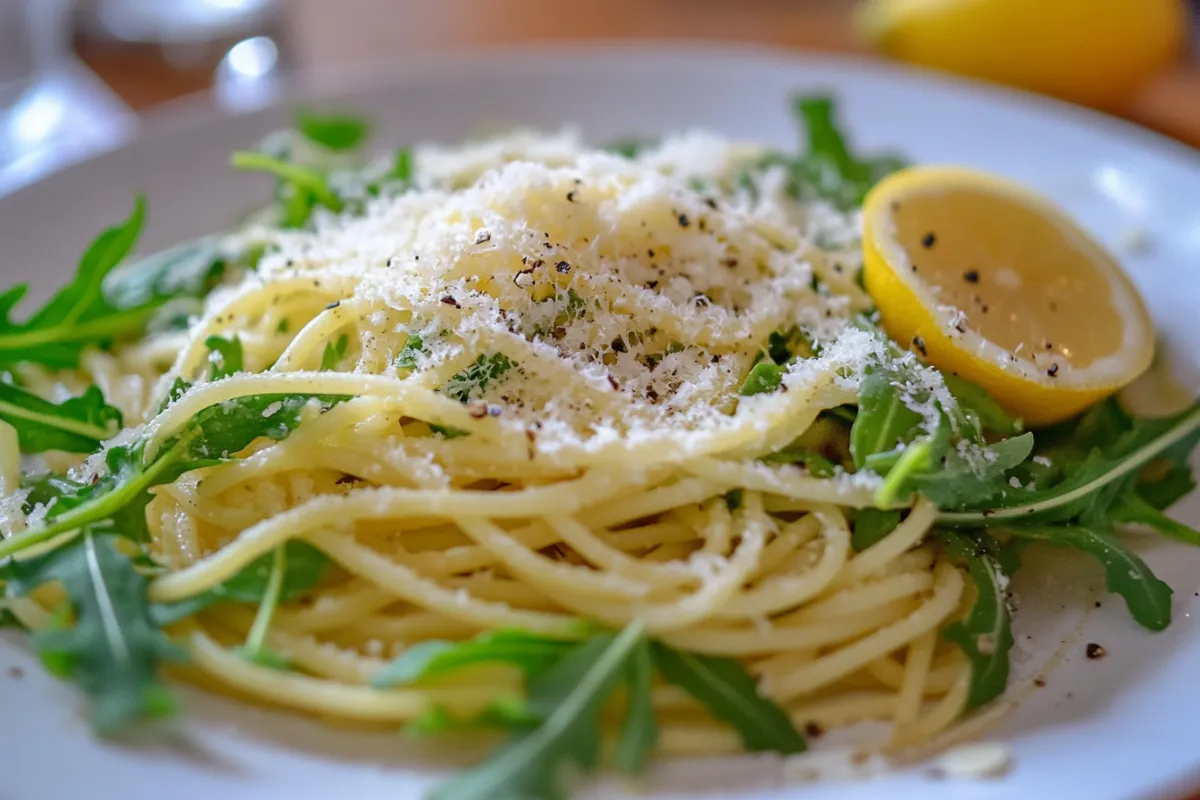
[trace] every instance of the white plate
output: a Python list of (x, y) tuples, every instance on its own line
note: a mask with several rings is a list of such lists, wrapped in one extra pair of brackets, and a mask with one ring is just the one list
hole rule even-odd
[[(335, 94), (337, 104), (375, 117), (379, 143), (461, 139), (484, 126), (518, 122), (547, 128), (576, 122), (595, 140), (700, 127), (792, 147), (798, 137), (787, 99), (795, 91), (834, 90), (858, 148), (896, 148), (918, 161), (970, 163), (1025, 181), (1060, 201), (1118, 252), (1132, 233), (1147, 239), (1146, 251), (1124, 257), (1192, 390), (1200, 373), (1200, 161), (1195, 152), (1113, 120), (1019, 94), (843, 60), (754, 52), (640, 45), (617, 49), (572, 47), (422, 62), (369, 79), (373, 87)], [(1091, 610), (1098, 570), (1073, 558), (1053, 558), (1018, 575), (1018, 679), (1049, 673), (1049, 686), (1027, 690), (1025, 702), (989, 736), (1011, 742), (1014, 766), (1007, 778), (970, 785), (934, 780), (919, 766), (880, 778), (779, 788), (777, 765), (749, 758), (715, 771), (707, 763), (669, 764), (655, 796), (747, 798), (992, 798), (1176, 796), (1199, 781), (1200, 641), (1192, 615), (1200, 608), (1200, 552), (1147, 539), (1142, 552), (1175, 591), (1175, 624), (1160, 634), (1137, 629), (1118, 599)], [(327, 729), (305, 720), (245, 708), (198, 692), (186, 693), (189, 715), (175, 740), (139, 747), (95, 741), (89, 734), (74, 691), (44, 676), (17, 636), (0, 642), (0, 794), (7, 800), (89, 797), (203, 799), (264, 797), (412, 798), (434, 777), (435, 751), (414, 754), (397, 737)], [(228, 153), (289, 122), (288, 106), (243, 116), (163, 126), (128, 147), (69, 169), (0, 201), (0, 268), (4, 285), (27, 279), (43, 292), (63, 282), (91, 235), (127, 215), (134, 192), (149, 193), (148, 248), (222, 228), (266, 192), (261, 179), (227, 169)], [(1194, 524), (1200, 521), (1200, 499), (1193, 496), (1175, 511)], [(1086, 641), (1101, 642), (1111, 655), (1095, 662), (1081, 655)]]

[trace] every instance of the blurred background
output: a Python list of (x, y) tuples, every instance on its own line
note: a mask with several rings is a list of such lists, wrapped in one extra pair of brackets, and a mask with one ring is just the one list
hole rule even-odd
[(208, 101), (228, 111), (254, 108), (277, 98), (286, 80), (310, 80), (348, 67), (429, 52), (531, 42), (636, 39), (698, 39), (850, 53), (909, 62), (1027, 88), (1105, 110), (1200, 148), (1200, 0), (693, 0), (0, 0), (0, 194), (74, 161), (119, 144), (172, 112), (172, 100), (208, 91)]

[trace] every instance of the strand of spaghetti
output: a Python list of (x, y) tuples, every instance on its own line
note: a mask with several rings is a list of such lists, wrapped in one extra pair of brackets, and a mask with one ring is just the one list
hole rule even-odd
[(357, 545), (349, 536), (324, 533), (311, 536), (311, 542), (347, 570), (393, 593), (399, 598), (427, 609), (486, 628), (516, 627), (550, 637), (575, 640), (587, 631), (578, 618), (550, 612), (516, 610), (504, 603), (489, 602), (476, 599), (464, 590), (450, 590), (432, 580), (424, 578), (412, 569), (384, 558), (374, 551)]
[(911, 642), (908, 648), (904, 668), (903, 682), (900, 687), (896, 705), (892, 738), (893, 742), (902, 741), (901, 731), (915, 721), (919, 713), (922, 699), (931, 673), (930, 669), (937, 635), (936, 631), (929, 631)]
[[(722, 499), (709, 500), (705, 505), (705, 512), (708, 517), (708, 522), (705, 528), (705, 535), (703, 548), (704, 552), (723, 556), (730, 551), (732, 540), (732, 518), (728, 504)], [(764, 507), (767, 502), (764, 497)]]
[(589, 502), (619, 492), (623, 484), (615, 475), (592, 471), (576, 481), (509, 492), (395, 489), (390, 487), (358, 489), (344, 495), (322, 495), (261, 522), (241, 533), (233, 543), (181, 571), (156, 578), (149, 590), (152, 598), (159, 601), (179, 600), (197, 594), (228, 579), (250, 562), (289, 540), (322, 528), (336, 528), (358, 520), (383, 519), (407, 516), (452, 516), (468, 513), (491, 517), (521, 518), (529, 515), (531, 510), (570, 513), (577, 512), (585, 497)]
[(951, 725), (961, 715), (966, 703), (969, 693), (971, 677), (969, 668), (965, 666), (960, 671), (959, 677), (951, 688), (933, 707), (926, 715), (918, 718), (903, 728), (897, 728), (889, 745), (894, 748), (928, 740)]
[(772, 576), (787, 576), (796, 573), (808, 572), (813, 566), (814, 559), (819, 557), (810, 545), (814, 538), (822, 532), (821, 526), (816, 516), (809, 514), (794, 522), (785, 524), (779, 535), (771, 540), (764, 550), (762, 558), (762, 568), (755, 577), (755, 585), (761, 585), (764, 580)]
[(846, 561), (850, 548), (850, 532), (843, 515), (834, 508), (824, 508), (814, 511), (812, 516), (819, 520), (825, 546), (818, 562), (808, 571), (800, 575), (790, 574), (770, 577), (728, 599), (717, 613), (716, 617), (727, 618), (748, 617), (774, 614), (783, 610), (793, 608), (820, 594), (838, 575)]
[(329, 304), (318, 314), (306, 323), (270, 368), (270, 372), (276, 373), (291, 372), (315, 368), (319, 363), (321, 355), (327, 343), (334, 341), (336, 332), (345, 327), (363, 312), (364, 303), (356, 300), (340, 300)]
[(932, 588), (935, 579), (930, 571), (925, 570), (882, 577), (878, 580), (862, 584), (836, 592), (776, 619), (776, 623), (783, 625), (823, 620), (860, 612), (907, 597), (914, 595)]
[(908, 603), (893, 603), (854, 614), (802, 625), (776, 626), (770, 624), (732, 627), (700, 627), (664, 634), (661, 638), (667, 644), (678, 649), (713, 655), (744, 656), (759, 656), (793, 652), (831, 645), (853, 639), (864, 633), (878, 629), (903, 617), (911, 609)]
[(354, 634), (354, 638), (376, 639), (387, 642), (407, 644), (428, 639), (460, 639), (469, 637), (484, 630), (485, 626), (450, 617), (440, 613), (428, 611), (413, 611), (400, 616), (367, 616), (353, 623), (345, 632)]
[(813, 692), (833, 682), (840, 676), (860, 668), (875, 659), (900, 647), (917, 636), (935, 628), (952, 614), (963, 591), (964, 581), (958, 570), (946, 563), (939, 563), (935, 571), (935, 584), (932, 597), (920, 607), (900, 620), (876, 631), (851, 644), (847, 645), (772, 681), (769, 691), (772, 696), (784, 701)]
[(874, 481), (857, 476), (852, 480), (844, 478), (826, 479), (812, 477), (796, 467), (788, 466), (774, 467), (757, 463), (724, 461), (713, 458), (698, 458), (679, 464), (682, 469), (707, 480), (754, 491), (814, 502), (859, 508), (872, 506), (875, 488)]
[(645, 583), (608, 572), (598, 572), (588, 567), (579, 567), (558, 562), (524, 546), (489, 521), (476, 517), (455, 517), (456, 524), (477, 543), (486, 549), (511, 573), (537, 586), (541, 590), (556, 596), (561, 592), (573, 593), (578, 592), (611, 601), (644, 598), (651, 590)]
[(311, 277), (272, 275), (269, 280), (247, 282), (223, 297), (220, 304), (210, 302), (205, 315), (189, 328), (190, 342), (178, 355), (169, 374), (184, 376), (192, 375), (207, 356), (206, 338), (223, 330), (223, 325), (234, 322), (238, 314), (270, 307), (272, 298), (295, 293), (310, 294), (321, 297), (325, 303), (343, 297), (357, 285), (357, 278), (330, 273), (323, 276), (316, 286)]
[[(264, 394), (377, 395), (391, 404), (403, 407), (408, 414), (485, 434), (501, 435), (497, 420), (474, 420), (460, 403), (404, 381), (384, 376), (329, 372), (298, 372), (275, 374), (239, 374), (211, 383), (196, 386), (171, 405), (146, 427), (147, 440), (145, 450), (146, 461), (153, 459), (162, 443), (203, 409), (240, 397)], [(524, 438), (523, 428), (518, 434)]]
[(736, 732), (729, 728), (708, 726), (701, 727), (692, 722), (677, 725), (668, 723), (660, 726), (658, 730), (657, 751), (662, 754), (683, 756), (692, 755), (711, 755), (739, 753), (744, 750), (742, 741)]
[(650, 517), (678, 507), (697, 503), (724, 491), (727, 485), (717, 482), (685, 478), (674, 483), (656, 488), (632, 498), (623, 499), (621, 503), (589, 503), (587, 507), (587, 518), (592, 526), (600, 528), (620, 526), (638, 519)]
[(712, 615), (756, 571), (765, 539), (775, 524), (761, 509), (761, 497), (752, 493), (745, 496), (743, 506), (739, 511), (742, 520), (741, 541), (723, 568), (715, 571), (695, 592), (665, 603), (633, 603), (624, 609), (590, 598), (556, 595), (556, 600), (566, 607), (586, 614), (594, 619), (620, 627), (635, 619), (642, 622), (648, 632), (660, 636), (685, 628)]
[(642, 582), (660, 588), (669, 588), (695, 584), (699, 577), (683, 564), (671, 564), (663, 565), (649, 564), (628, 555), (620, 548), (606, 542), (573, 517), (565, 516), (546, 517), (544, 522), (549, 525), (560, 540), (571, 547), (590, 563), (616, 577)]
[(787, 712), (792, 721), (802, 730), (810, 724), (815, 724), (822, 728), (833, 728), (870, 720), (886, 719), (894, 716), (898, 700), (896, 693), (873, 691), (866, 691), (835, 695), (801, 704), (789, 706)]
[(917, 501), (906, 519), (893, 531), (878, 542), (864, 550), (851, 560), (837, 578), (836, 586), (845, 586), (875, 573), (904, 552), (920, 543), (937, 517), (937, 507), (921, 496)]
[(494, 700), (495, 694), (490, 688), (474, 689), (458, 686), (446, 689), (386, 690), (346, 685), (332, 681), (257, 666), (227, 650), (200, 630), (194, 630), (185, 641), (193, 665), (221, 682), (266, 701), (310, 712), (337, 717), (390, 722), (413, 719), (434, 705), (441, 705), (463, 716), (475, 715)]
[(298, 633), (319, 633), (344, 625), (348, 625), (357, 620), (396, 603), (395, 596), (369, 584), (351, 584), (336, 592), (327, 592), (317, 595), (311, 605), (299, 607), (284, 606), (277, 611), (274, 619), (277, 626)]

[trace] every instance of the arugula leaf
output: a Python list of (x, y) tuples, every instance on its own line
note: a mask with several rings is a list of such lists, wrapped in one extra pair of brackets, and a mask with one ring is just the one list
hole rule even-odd
[(852, 540), (852, 547), (857, 552), (861, 552), (880, 541), (893, 531), (901, 523), (901, 512), (897, 510), (885, 510), (870, 508), (863, 508), (855, 512), (853, 523)]
[(867, 457), (883, 453), (898, 452), (906, 444), (912, 441), (922, 432), (925, 421), (924, 417), (906, 405), (898, 388), (899, 377), (890, 370), (876, 369), (864, 378), (858, 393), (858, 411), (851, 429), (850, 450), (856, 468), (860, 470), (868, 466)]
[(243, 351), (239, 336), (235, 334), (230, 340), (217, 336), (210, 336), (205, 339), (205, 345), (210, 351), (210, 380), (214, 381), (244, 371)]
[(470, 665), (489, 662), (502, 662), (516, 666), (529, 675), (534, 675), (550, 667), (576, 647), (579, 643), (554, 640), (512, 628), (483, 633), (472, 639), (457, 643), (434, 640), (414, 645), (371, 677), (371, 684), (378, 688), (389, 688), (397, 685), (418, 683)]
[(750, 396), (773, 391), (780, 386), (786, 368), (767, 362), (760, 362), (753, 367), (744, 381), (739, 393), (743, 396)]
[(806, 469), (811, 474), (816, 477), (827, 478), (833, 477), (836, 473), (836, 465), (824, 456), (806, 448), (790, 445), (759, 459), (764, 463), (794, 464)]
[(122, 223), (100, 233), (82, 255), (75, 277), (24, 323), (12, 322), (11, 315), (13, 308), (26, 294), (28, 285), (19, 284), (0, 294), (0, 364), (12, 364), (22, 361), (37, 362), (53, 368), (73, 368), (77, 366), (80, 353), (88, 345), (141, 331), (153, 310), (145, 307), (121, 308), (110, 303), (103, 294), (102, 285), (106, 277), (132, 250), (143, 225), (145, 210), (144, 197), (137, 196), (132, 214)]
[(17, 431), (21, 452), (31, 454), (52, 450), (79, 453), (90, 453), (97, 449), (101, 442), (115, 435), (122, 425), (122, 416), (119, 410), (107, 404), (99, 388), (92, 386), (81, 395), (57, 404), (43, 399), (34, 393), (0, 380), (0, 419), (12, 425)]
[(1010, 490), (1005, 475), (1026, 460), (1032, 451), (1034, 443), (1033, 435), (1027, 433), (978, 448), (977, 453), (969, 459), (956, 449), (947, 450), (940, 468), (913, 476), (912, 485), (940, 508), (953, 508), (989, 500)]
[(399, 148), (395, 153), (393, 161), (393, 165), (386, 177), (391, 180), (407, 183), (411, 181), (413, 177), (413, 163), (411, 150), (407, 148)]
[(410, 370), (416, 369), (418, 365), (418, 356), (425, 353), (423, 338), (416, 334), (409, 334), (405, 346), (397, 356), (395, 362), (397, 367)]
[(991, 540), (973, 539), (963, 534), (949, 531), (938, 531), (937, 535), (944, 545), (946, 555), (953, 560), (965, 565), (977, 589), (976, 600), (966, 618), (953, 623), (944, 630), (942, 637), (959, 645), (970, 661), (972, 673), (967, 703), (967, 710), (979, 708), (1002, 694), (1006, 687), (1009, 673), (1009, 653), (1014, 643), (1009, 612), (1003, 587), (1001, 567), (993, 553)]
[[(267, 594), (275, 560), (274, 552), (258, 557), (225, 582), (201, 594), (171, 603), (155, 603), (150, 613), (160, 627), (172, 624), (222, 602), (249, 604), (260, 604)], [(318, 584), (328, 570), (330, 562), (323, 552), (304, 541), (292, 539), (283, 546), (285, 562), (280, 589), (280, 602), (289, 602), (307, 593)]]
[(103, 281), (104, 295), (115, 307), (123, 309), (142, 307), (173, 297), (204, 297), (229, 266), (228, 259), (215, 238), (205, 238), (175, 246), (124, 265), (106, 275)]
[(497, 800), (501, 798), (521, 798), (525, 800), (555, 800), (563, 795), (561, 783), (563, 768), (572, 763), (583, 772), (595, 769), (599, 746), (598, 719), (600, 708), (626, 673), (628, 663), (646, 637), (640, 623), (633, 623), (617, 635), (601, 634), (575, 649), (550, 669), (530, 679), (528, 704), (533, 714), (543, 720), (539, 726), (502, 748), (483, 764), (446, 781), (428, 795), (429, 800)]
[(285, 547), (279, 546), (270, 555), (272, 564), (259, 607), (244, 645), (234, 650), (237, 654), (252, 662), (272, 669), (287, 670), (291, 668), (290, 660), (270, 650), (266, 645), (266, 638), (275, 612), (280, 602), (287, 568), (287, 556)]
[(264, 153), (248, 151), (235, 151), (231, 158), (231, 165), (237, 170), (265, 172), (280, 179), (285, 211), (285, 221), (289, 227), (299, 227), (305, 223), (314, 204), (318, 203), (335, 212), (341, 212), (344, 208), (344, 202), (329, 185), (328, 177), (315, 168), (287, 162)]
[(1116, 506), (1126, 492), (1135, 490), (1137, 476), (1142, 468), (1165, 452), (1182, 444), (1189, 444), (1200, 430), (1200, 402), (1187, 411), (1168, 419), (1139, 421), (1104, 449), (1095, 446), (1081, 463), (1070, 463), (1070, 474), (1053, 486), (1028, 489), (1009, 489), (1001, 503), (990, 501), (972, 505), (972, 510), (943, 512), (939, 519), (944, 524), (967, 527), (982, 527), (1004, 523), (1030, 524), (1065, 523), (1087, 515), (1089, 523), (1103, 522), (1107, 513)]
[(360, 117), (342, 113), (333, 113), (321, 114), (303, 109), (298, 109), (296, 113), (296, 127), (305, 138), (330, 150), (338, 151), (351, 150), (359, 146), (369, 136), (370, 126), (366, 120)]
[(644, 150), (655, 144), (653, 140), (642, 139), (629, 137), (613, 141), (605, 145), (602, 149), (628, 159), (632, 159), (636, 157)]
[(803, 752), (806, 748), (806, 743), (784, 711), (777, 705), (759, 694), (754, 678), (735, 660), (676, 651), (655, 642), (654, 647), (655, 662), (662, 676), (669, 682), (683, 689), (708, 708), (714, 716), (730, 723), (738, 730), (747, 751), (774, 751), (786, 754)]
[(343, 333), (336, 342), (327, 342), (322, 357), (320, 368), (321, 371), (330, 371), (335, 369), (347, 352), (349, 340), (349, 336)]
[(497, 381), (506, 373), (517, 365), (501, 352), (488, 355), (480, 354), (472, 365), (452, 376), (442, 388), (443, 393), (464, 403), (484, 393), (491, 382)]
[(627, 774), (638, 774), (644, 770), (647, 758), (657, 743), (658, 733), (652, 700), (653, 654), (649, 641), (641, 640), (629, 658), (626, 677), (627, 699), (625, 715), (617, 748), (616, 761), (619, 768)]
[(1200, 532), (1185, 524), (1169, 517), (1153, 505), (1145, 500), (1136, 492), (1127, 492), (1112, 511), (1112, 521), (1122, 523), (1133, 523), (1145, 525), (1165, 535), (1187, 544), (1200, 546)]
[(163, 635), (150, 617), (146, 594), (147, 581), (115, 546), (116, 536), (86, 532), (81, 537), (50, 552), (20, 561), (8, 560), (1, 569), (9, 595), (24, 596), (45, 583), (60, 582), (68, 598), (69, 619), (64, 618), (60, 624), (34, 634), (33, 643), (52, 673), (77, 685), (92, 699), (92, 722), (99, 733), (112, 735), (137, 718), (168, 716), (176, 711), (175, 699), (157, 677), (161, 660), (180, 660), (184, 654)]
[(1041, 541), (1056, 546), (1079, 550), (1097, 558), (1105, 568), (1108, 590), (1122, 597), (1135, 621), (1151, 630), (1162, 630), (1170, 623), (1172, 589), (1158, 578), (1142, 560), (1122, 546), (1111, 532), (1076, 526), (1014, 526), (1004, 528), (1015, 537)]
[(403, 731), (411, 737), (423, 737), (439, 735), (454, 731), (495, 729), (505, 731), (526, 731), (536, 726), (541, 721), (531, 714), (524, 698), (511, 695), (501, 695), (493, 700), (483, 711), (471, 718), (463, 719), (454, 716), (441, 705), (432, 706), (405, 726)]
[(195, 415), (179, 433), (164, 443), (152, 461), (144, 463), (144, 440), (110, 448), (106, 454), (107, 473), (94, 483), (73, 488), (67, 483), (56, 484), (62, 489), (43, 526), (26, 530), (0, 542), (0, 559), (35, 544), (83, 527), (108, 521), (133, 539), (144, 539), (146, 535), (144, 509), (149, 500), (147, 489), (176, 480), (183, 473), (229, 460), (259, 437), (282, 440), (299, 425), (310, 402), (326, 408), (349, 397), (336, 395), (265, 394), (241, 397), (206, 408)]
[(974, 434), (971, 438), (976, 441), (982, 441), (984, 433), (989, 431), (1003, 436), (1014, 436), (1022, 433), (1024, 429), (1023, 421), (1005, 411), (986, 390), (955, 375), (943, 372), (942, 377), (947, 388), (956, 400), (968, 431)]

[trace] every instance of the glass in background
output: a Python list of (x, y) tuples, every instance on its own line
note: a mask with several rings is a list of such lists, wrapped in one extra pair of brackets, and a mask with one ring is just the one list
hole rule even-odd
[(69, 50), (70, 15), (72, 8), (71, 0), (0, 0), (0, 196), (53, 170), (113, 146), (125, 140), (137, 127), (136, 118), (99, 79), (74, 59)]

